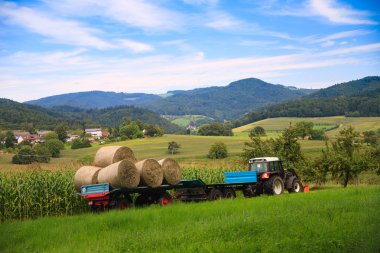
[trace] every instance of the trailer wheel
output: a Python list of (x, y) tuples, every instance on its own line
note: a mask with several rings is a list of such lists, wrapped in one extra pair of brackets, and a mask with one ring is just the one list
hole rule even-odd
[(160, 206), (164, 206), (171, 205), (173, 201), (172, 202), (172, 198), (171, 195), (166, 192), (163, 194), (162, 194), (158, 200), (158, 204), (159, 202)]
[(120, 199), (118, 200), (116, 205), (117, 209), (124, 210), (122, 209), (127, 209), (131, 207), (131, 203), (128, 199), (124, 198), (125, 199)]
[(208, 200), (212, 201), (221, 199), (223, 196), (222, 192), (218, 189), (214, 188), (208, 193)]
[(144, 194), (140, 194), (139, 197), (138, 195), (135, 201), (135, 206), (138, 207), (142, 207), (147, 206), (151, 204), (151, 201), (150, 201), (148, 196)]
[(274, 176), (266, 181), (264, 184), (264, 188), (266, 193), (272, 195), (279, 195), (283, 193), (284, 189), (284, 184), (282, 179), (278, 176)]
[(298, 179), (294, 179), (292, 185), (293, 186), (289, 189), (289, 193), (296, 193), (303, 192), (304, 190), (304, 189), (301, 183)]
[(234, 189), (231, 188), (227, 188), (223, 190), (223, 197), (226, 198), (231, 199), (235, 199), (236, 197), (236, 193)]

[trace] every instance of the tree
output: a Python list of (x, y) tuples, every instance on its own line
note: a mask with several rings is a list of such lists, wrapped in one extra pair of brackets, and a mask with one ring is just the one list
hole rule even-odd
[(35, 151), (36, 157), (35, 161), (42, 163), (48, 163), (50, 161), (51, 153), (47, 146), (43, 144), (38, 144), (34, 146), (33, 149)]
[(230, 128), (224, 124), (216, 122), (215, 123), (205, 124), (200, 127), (198, 131), (198, 135), (207, 136), (232, 136), (233, 134), (231, 128)]
[(52, 139), (45, 142), (46, 147), (48, 148), (50, 152), (52, 157), (59, 157), (60, 155), (60, 150), (63, 150), (64, 148), (64, 143), (57, 139)]
[(130, 139), (142, 138), (143, 134), (139, 127), (136, 123), (132, 122), (130, 124), (126, 125), (122, 124), (120, 127), (120, 135), (125, 136)]
[(91, 145), (90, 141), (86, 138), (76, 138), (78, 139), (74, 139), (71, 146), (71, 149), (77, 149), (91, 147)]
[(310, 134), (311, 139), (314, 140), (327, 140), (327, 137), (324, 130), (320, 129), (313, 129)]
[(168, 147), (169, 153), (171, 153), (173, 155), (179, 152), (177, 151), (180, 149), (181, 145), (174, 141), (172, 141), (168, 143)]
[(257, 126), (251, 130), (250, 133), (250, 134), (254, 134), (258, 136), (262, 136), (266, 135), (265, 129), (264, 128), (260, 126)]
[(298, 167), (299, 163), (303, 161), (304, 157), (301, 151), (301, 146), (298, 141), (298, 133), (296, 128), (291, 126), (289, 127), (283, 131), (282, 135), (273, 142), (273, 149), (274, 153), (279, 155), (281, 159), (281, 160), (285, 161), (288, 166)]
[(8, 148), (13, 148), (16, 142), (17, 141), (13, 132), (11, 131), (7, 131), (5, 137), (5, 147)]
[(36, 152), (29, 146), (23, 146), (18, 152), (17, 154), (13, 156), (12, 161), (12, 163), (17, 164), (30, 164), (36, 161)]
[(295, 128), (295, 132), (296, 130), (297, 135), (303, 139), (307, 136), (310, 135), (313, 129), (314, 125), (312, 122), (308, 122), (302, 121), (297, 123), (296, 122)]
[(275, 154), (273, 154), (272, 145), (273, 141), (269, 140), (263, 141), (260, 136), (252, 135), (250, 135), (250, 141), (244, 143), (243, 152), (241, 155), (242, 159), (245, 164), (248, 163), (249, 159), (257, 157), (270, 156)]
[(164, 130), (157, 125), (151, 125), (149, 124), (145, 126), (145, 134), (152, 137), (158, 136), (162, 136), (164, 134)]
[(326, 150), (326, 159), (327, 161), (325, 165), (327, 169), (331, 172), (332, 177), (341, 183), (345, 188), (349, 181), (355, 178), (363, 171), (367, 170), (370, 166), (370, 162), (368, 158), (360, 152), (361, 145), (355, 142), (355, 138), (359, 136), (358, 132), (354, 131), (354, 128), (350, 126), (349, 128), (344, 129), (340, 131), (337, 140), (331, 143), (331, 147)]
[(226, 158), (228, 155), (227, 147), (225, 143), (221, 142), (215, 142), (210, 148), (208, 154), (208, 158), (215, 159), (219, 159)]
[(59, 139), (58, 134), (55, 132), (48, 132), (50, 133), (45, 133), (47, 134), (43, 135), (43, 137), (46, 141), (52, 139)]
[(62, 142), (66, 142), (66, 140), (68, 137), (67, 132), (67, 128), (65, 124), (63, 123), (61, 123), (57, 125), (54, 130), (58, 136), (58, 139)]

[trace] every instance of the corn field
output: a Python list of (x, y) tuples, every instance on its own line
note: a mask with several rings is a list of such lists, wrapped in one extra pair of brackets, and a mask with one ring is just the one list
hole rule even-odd
[(7, 175), (0, 175), (0, 216), (2, 221), (13, 219), (20, 219), (35, 218), (43, 216), (64, 215), (69, 215), (83, 212), (88, 209), (85, 201), (76, 194), (73, 183), (73, 178), (74, 172), (70, 171), (62, 172), (51, 172), (45, 171), (43, 172), (32, 172), (14, 173)]
[[(16, 219), (24, 219), (35, 218), (45, 216), (70, 215), (81, 213), (89, 210), (87, 206), (87, 201), (76, 194), (73, 182), (74, 171), (60, 171), (56, 172), (46, 171), (35, 171), (33, 172), (18, 172), (6, 174), (0, 174), (0, 213), (1, 221)], [(182, 170), (182, 179), (194, 179), (199, 178), (208, 183), (224, 183), (224, 172), (233, 170), (230, 168), (214, 168), (210, 169), (204, 168), (186, 168)]]

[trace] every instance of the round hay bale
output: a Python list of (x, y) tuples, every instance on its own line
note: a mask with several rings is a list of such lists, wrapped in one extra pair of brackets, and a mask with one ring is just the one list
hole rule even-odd
[(161, 166), (163, 170), (164, 178), (164, 183), (170, 184), (171, 185), (175, 185), (179, 183), (181, 179), (181, 173), (179, 164), (173, 159), (171, 158), (165, 158), (163, 159), (158, 161), (158, 162)]
[(131, 160), (125, 159), (124, 160), (117, 162), (106, 167), (100, 170), (98, 174), (98, 183), (109, 183), (112, 187), (117, 188), (132, 188), (137, 187), (140, 181), (140, 175), (134, 163)]
[(98, 150), (95, 157), (95, 166), (104, 167), (108, 166), (114, 163), (118, 162), (122, 160), (127, 159), (132, 160), (130, 161), (135, 162), (137, 161), (132, 150), (130, 148), (123, 146), (106, 146), (108, 147), (103, 147)]
[(78, 191), (76, 192), (80, 192), (81, 188), (82, 185), (95, 184), (97, 183), (97, 178), (98, 174), (101, 169), (100, 167), (90, 166), (84, 166), (77, 170), (74, 177), (74, 181), (75, 189)]
[(162, 184), (163, 180), (163, 171), (160, 164), (155, 160), (153, 159), (146, 159), (135, 163), (136, 167), (140, 174), (140, 184), (143, 185), (153, 187), (158, 187)]

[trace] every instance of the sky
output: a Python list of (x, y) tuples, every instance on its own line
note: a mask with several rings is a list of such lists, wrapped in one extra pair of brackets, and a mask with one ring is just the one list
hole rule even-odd
[(380, 1), (376, 0), (213, 0), (76, 0), (5, 1), (0, 0), (0, 96), (21, 102), (48, 96), (74, 92), (96, 90), (133, 93), (138, 92), (160, 94), (172, 90), (185, 90), (202, 87), (227, 85), (233, 81), (253, 77), (272, 83), (303, 88), (324, 88), (334, 84), (380, 74)]

